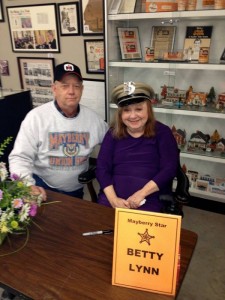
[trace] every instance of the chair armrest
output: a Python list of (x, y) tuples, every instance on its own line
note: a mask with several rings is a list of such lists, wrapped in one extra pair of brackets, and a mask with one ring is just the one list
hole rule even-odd
[(95, 174), (96, 166), (96, 162), (97, 162), (96, 158), (89, 158), (89, 169), (86, 171), (82, 173), (78, 176), (78, 181), (83, 184), (86, 184), (90, 182), (96, 178)]
[(91, 197), (92, 202), (96, 203), (97, 201), (97, 195), (93, 185), (93, 181), (96, 177), (95, 175), (96, 165), (97, 159), (95, 158), (89, 158), (89, 169), (85, 172), (81, 173), (78, 177), (78, 181), (82, 184), (87, 184), (88, 189)]
[(181, 167), (182, 166), (179, 166), (177, 174), (177, 186), (175, 190), (174, 196), (176, 201), (182, 204), (186, 204), (188, 203), (190, 198), (189, 189), (189, 180), (187, 176)]

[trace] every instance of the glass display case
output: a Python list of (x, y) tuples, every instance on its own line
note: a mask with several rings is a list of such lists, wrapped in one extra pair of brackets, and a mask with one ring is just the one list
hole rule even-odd
[[(112, 121), (116, 106), (110, 102), (110, 97), (113, 87), (126, 81), (143, 82), (153, 87), (156, 95), (152, 102), (154, 107), (156, 118), (166, 124), (178, 134), (182, 131), (185, 135), (185, 143), (179, 146), (181, 150), (181, 163), (188, 169), (191, 185), (191, 194), (202, 198), (225, 202), (225, 151), (224, 147), (225, 137), (225, 94), (223, 99), (223, 93), (225, 93), (225, 64), (222, 63), (221, 58), (225, 46), (223, 37), (225, 9), (200, 9), (192, 11), (146, 12), (141, 12), (141, 6), (135, 8), (133, 13), (121, 13), (110, 10), (112, 1), (105, 1), (105, 33), (106, 65), (106, 91), (108, 107), (107, 120)], [(196, 46), (187, 46), (186, 39), (190, 38), (188, 27), (190, 27), (200, 34), (201, 42)], [(192, 139), (202, 139), (210, 137), (204, 147), (194, 143)], [(152, 51), (150, 60), (146, 57), (147, 49)], [(199, 47), (198, 58), (196, 55), (194, 47)], [(216, 141), (212, 140), (217, 132)], [(216, 143), (220, 143), (220, 147), (216, 148)], [(125, 32), (121, 38), (120, 31)], [(165, 38), (159, 35), (166, 33)], [(200, 137), (195, 133), (201, 133)], [(127, 45), (131, 46), (128, 50)], [(140, 3), (145, 1), (136, 1)]]

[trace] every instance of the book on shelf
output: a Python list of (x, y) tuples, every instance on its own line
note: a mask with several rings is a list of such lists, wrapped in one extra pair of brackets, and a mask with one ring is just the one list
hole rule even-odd
[(186, 31), (186, 33), (184, 43), (184, 56), (189, 60), (191, 60), (198, 61), (201, 48), (208, 49), (208, 53), (209, 52), (211, 40), (213, 26), (187, 26)]

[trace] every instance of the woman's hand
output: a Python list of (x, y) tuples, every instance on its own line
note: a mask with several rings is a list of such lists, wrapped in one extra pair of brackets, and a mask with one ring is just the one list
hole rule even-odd
[(46, 192), (44, 189), (44, 188), (37, 186), (33, 185), (32, 184), (31, 189), (32, 194), (37, 195), (41, 195), (44, 202), (45, 200), (46, 202), (47, 197)]
[(136, 209), (142, 204), (140, 204), (143, 199), (145, 199), (145, 196), (141, 190), (140, 190), (136, 192), (127, 199), (127, 201), (132, 209)]
[(117, 197), (116, 197), (112, 199), (109, 200), (111, 201), (109, 201), (112, 207), (115, 208), (130, 208), (130, 205), (127, 200)]

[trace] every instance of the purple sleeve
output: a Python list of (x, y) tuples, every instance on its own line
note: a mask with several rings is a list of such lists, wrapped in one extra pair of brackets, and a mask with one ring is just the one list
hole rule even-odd
[(105, 136), (101, 145), (97, 160), (96, 177), (100, 185), (101, 189), (105, 189), (104, 188), (113, 184), (113, 178), (112, 174), (113, 170), (112, 164), (113, 162), (113, 150), (115, 141), (113, 138), (110, 130), (109, 129)]
[(176, 177), (178, 167), (179, 163), (179, 153), (176, 141), (172, 133), (171, 129), (167, 126), (161, 123), (157, 122), (156, 129), (156, 136), (160, 160), (159, 172), (152, 179), (158, 186), (160, 190), (172, 182), (173, 178)]

